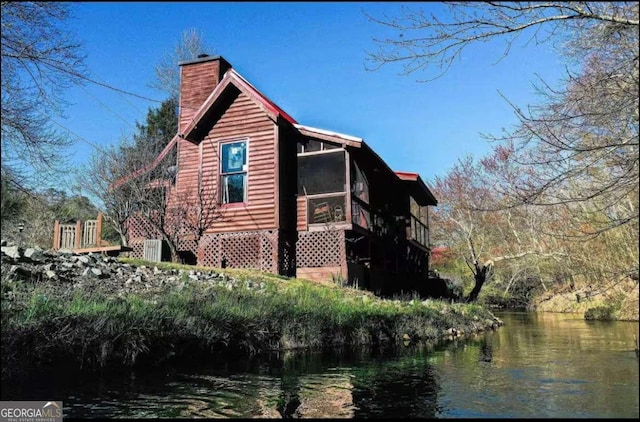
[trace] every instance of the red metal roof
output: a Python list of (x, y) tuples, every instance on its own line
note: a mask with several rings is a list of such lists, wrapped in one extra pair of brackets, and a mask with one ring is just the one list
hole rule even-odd
[(153, 162), (142, 168), (135, 171), (131, 174), (120, 179), (113, 183), (111, 189), (115, 189), (132, 179), (155, 168), (161, 161), (171, 150), (176, 145), (179, 138), (176, 134), (169, 143), (165, 147), (155, 159)]
[(407, 182), (411, 182), (412, 189), (412, 193), (416, 196), (416, 199), (420, 198), (420, 200), (425, 203), (420, 205), (437, 205), (437, 200), (432, 193), (428, 187), (421, 178), (419, 174), (411, 172), (393, 171), (399, 179)]
[(420, 174), (409, 172), (395, 171), (394, 173), (401, 179), (404, 180), (418, 181), (417, 180)]
[(277, 105), (256, 88), (241, 75), (232, 68), (226, 72), (232, 72), (239, 80), (245, 84), (247, 89), (253, 91), (266, 108), (270, 109), (271, 111), (280, 115), (287, 121), (292, 124), (297, 124), (297, 121)]

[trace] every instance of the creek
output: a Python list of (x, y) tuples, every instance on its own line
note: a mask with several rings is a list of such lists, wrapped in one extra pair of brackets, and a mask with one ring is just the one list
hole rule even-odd
[(585, 321), (581, 315), (544, 313), (505, 312), (496, 314), (506, 324), (495, 331), (435, 345), (409, 345), (397, 350), (367, 350), (316, 353), (304, 352), (271, 353), (249, 358), (212, 356), (203, 360), (173, 366), (88, 374), (61, 367), (51, 368), (22, 379), (2, 383), (2, 400), (62, 400), (65, 417), (138, 418), (165, 417), (327, 417), (348, 418), (359, 417), (462, 418), (470, 417), (639, 418), (639, 360), (634, 348), (634, 335), (638, 335), (638, 322)]

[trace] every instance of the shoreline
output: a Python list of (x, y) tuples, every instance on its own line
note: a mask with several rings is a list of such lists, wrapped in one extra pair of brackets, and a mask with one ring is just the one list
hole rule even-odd
[[(497, 328), (503, 324), (491, 311), (477, 304), (466, 304), (430, 299), (408, 298), (404, 300), (380, 299), (370, 292), (246, 270), (196, 268), (164, 263), (153, 264), (96, 256), (56, 255), (56, 274), (48, 279), (34, 266), (18, 271), (15, 262), (8, 262), (3, 255), (2, 301), (2, 379), (17, 377), (26, 368), (36, 368), (64, 361), (86, 370), (152, 365), (219, 352), (253, 355), (265, 351), (302, 349), (323, 350), (338, 347), (392, 347), (410, 343), (442, 341)], [(61, 268), (68, 268), (76, 271), (66, 274)]]

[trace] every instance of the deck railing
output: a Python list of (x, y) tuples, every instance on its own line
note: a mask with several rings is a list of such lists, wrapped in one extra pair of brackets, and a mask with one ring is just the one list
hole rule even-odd
[(73, 224), (61, 224), (57, 219), (54, 224), (54, 233), (53, 250), (64, 249), (77, 249), (101, 246), (102, 213), (99, 213), (96, 220), (89, 220), (83, 221), (79, 220)]

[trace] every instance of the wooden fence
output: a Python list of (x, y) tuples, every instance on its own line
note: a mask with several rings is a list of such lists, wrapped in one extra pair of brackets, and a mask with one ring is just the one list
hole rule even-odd
[(83, 221), (79, 220), (75, 223), (71, 224), (61, 224), (57, 219), (54, 224), (54, 233), (53, 250), (64, 249), (78, 249), (95, 247), (99, 247), (103, 246), (101, 241), (102, 221), (102, 213), (99, 213), (96, 220), (89, 220)]

